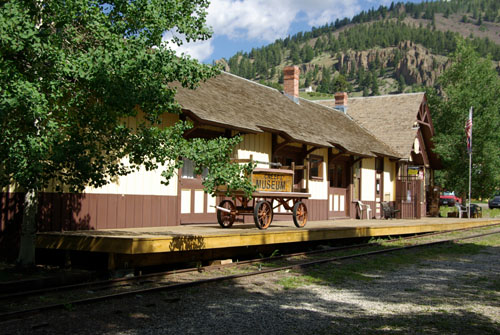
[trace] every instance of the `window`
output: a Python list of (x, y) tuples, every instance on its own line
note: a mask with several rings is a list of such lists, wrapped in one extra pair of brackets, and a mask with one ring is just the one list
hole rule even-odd
[(375, 161), (375, 165), (376, 171), (381, 172), (384, 170), (384, 158), (377, 157)]
[(336, 187), (340, 188), (345, 187), (345, 183), (344, 182), (345, 178), (344, 173), (345, 167), (345, 163), (340, 163), (332, 165), (331, 166), (329, 172), (330, 183), (330, 187)]
[(337, 168), (336, 183), (336, 187), (344, 187), (343, 182), (344, 178), (343, 177), (343, 169), (344, 165), (337, 165), (336, 168)]
[[(183, 166), (181, 170), (181, 177), (185, 179), (193, 179), (197, 178), (197, 174), (195, 172), (195, 165), (193, 161), (185, 158), (183, 158)], [(204, 167), (201, 177), (204, 178), (206, 177), (208, 173), (208, 169)]]
[(194, 162), (188, 159), (184, 158), (183, 159), (183, 164), (181, 173), (181, 177), (187, 179), (192, 179), (196, 178), (196, 176), (194, 172)]
[(311, 155), (309, 159), (310, 173), (310, 179), (323, 179), (323, 157), (321, 156), (317, 156)]

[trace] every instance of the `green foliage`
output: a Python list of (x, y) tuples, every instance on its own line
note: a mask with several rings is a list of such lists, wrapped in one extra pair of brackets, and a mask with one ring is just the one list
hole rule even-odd
[[(211, 33), (204, 25), (208, 3), (204, 0), (190, 1), (157, 1), (141, 0), (129, 2), (119, 1), (73, 0), (64, 2), (52, 1), (8, 1), (0, 3), (0, 119), (2, 130), (0, 137), (0, 186), (16, 185), (26, 190), (43, 190), (53, 181), (61, 191), (64, 185), (75, 191), (80, 191), (87, 185), (98, 187), (109, 183), (114, 177), (131, 173), (143, 165), (149, 170), (164, 166), (165, 184), (181, 164), (179, 160), (183, 156), (192, 159), (199, 167), (206, 166), (213, 175), (205, 179), (209, 192), (218, 183), (228, 183), (249, 189), (239, 178), (243, 171), (235, 165), (222, 168), (238, 139), (188, 140), (181, 135), (192, 126), (182, 121), (170, 126), (161, 121), (164, 113), (180, 113), (180, 107), (174, 100), (176, 89), (169, 82), (175, 81), (184, 87), (193, 88), (200, 82), (218, 73), (217, 69), (201, 64), (188, 57), (178, 57), (162, 39), (165, 31), (175, 31), (189, 40), (208, 39)], [(127, 127), (126, 120), (130, 117), (139, 119), (136, 128)], [(175, 36), (170, 43), (180, 44), (181, 40)], [(225, 174), (234, 174), (237, 178), (229, 177)]]
[(474, 197), (487, 197), (496, 189), (500, 188), (500, 131), (500, 79), (490, 60), (481, 59), (476, 51), (462, 40), (458, 40), (458, 49), (451, 57), (453, 64), (439, 79), (444, 95), (443, 100), (434, 93), (429, 94), (429, 101), (437, 134), (434, 139), (436, 152), (440, 155), (445, 169), (438, 174), (438, 179), (445, 188), (456, 191), (463, 195), (468, 191), (468, 181), (469, 161), (466, 146), (466, 138), (464, 129), (470, 106), (474, 107), (472, 145), (472, 193)]
[(380, 95), (379, 87), (378, 82), (377, 76), (376, 76), (374, 72), (371, 72), (371, 96)]
[(330, 93), (343, 92), (349, 91), (353, 89), (352, 88), (350, 84), (342, 74), (338, 74), (338, 75), (334, 77), (331, 83), (330, 88), (331, 86)]
[(403, 93), (406, 85), (405, 79), (403, 75), (401, 74), (398, 79), (398, 91), (399, 93)]
[(271, 87), (281, 92), (282, 90), (283, 92), (283, 85), (275, 82), (270, 81), (260, 80), (259, 83), (266, 86)]
[(314, 51), (312, 47), (308, 44), (306, 44), (303, 48), (301, 52), (301, 59), (306, 63), (310, 62), (314, 57)]
[[(20, 191), (26, 191), (19, 258), (20, 265), (28, 266), (34, 263), (34, 246), (36, 227), (37, 193), (52, 184), (59, 190), (81, 191), (87, 186), (100, 187), (143, 166), (148, 170), (162, 168), (166, 184), (182, 164), (181, 157), (192, 159), (198, 172), (205, 166), (210, 173), (204, 181), (207, 192), (214, 192), (216, 185), (225, 184), (229, 190), (239, 188), (250, 194), (253, 188), (246, 176), (252, 167), (230, 163), (230, 152), (239, 139), (220, 138), (211, 140), (185, 139), (182, 134), (193, 125), (180, 121), (174, 125), (166, 124), (164, 114), (182, 112), (175, 100), (176, 86), (195, 88), (198, 83), (217, 74), (219, 69), (198, 63), (186, 56), (177, 57), (171, 48), (172, 44), (182, 45), (181, 35), (188, 41), (208, 39), (211, 33), (205, 25), (207, 0), (138, 0), (132, 1), (110, 0), (69, 0), (65, 1), (4, 1), (0, 3), (0, 125), (0, 187), (16, 186)], [(164, 43), (163, 36), (166, 31), (173, 33), (171, 40)], [(136, 120), (132, 126), (128, 127), (129, 120)], [(253, 75), (249, 66), (249, 75)]]

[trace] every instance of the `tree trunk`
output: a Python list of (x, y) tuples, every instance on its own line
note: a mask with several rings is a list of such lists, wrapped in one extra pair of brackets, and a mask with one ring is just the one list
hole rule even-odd
[(23, 218), (21, 233), (20, 246), (18, 260), (18, 264), (24, 267), (34, 266), (35, 262), (35, 244), (37, 228), (36, 221), (36, 216), (38, 208), (38, 192), (35, 190), (30, 190), (26, 192), (24, 203)]

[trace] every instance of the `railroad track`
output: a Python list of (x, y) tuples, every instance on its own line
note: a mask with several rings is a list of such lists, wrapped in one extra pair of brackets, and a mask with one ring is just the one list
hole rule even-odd
[[(77, 284), (23, 292), (18, 292), (0, 296), (1, 305), (0, 322), (10, 320), (45, 311), (98, 302), (116, 298), (137, 295), (157, 291), (178, 290), (201, 285), (269, 273), (293, 269), (299, 269), (321, 264), (341, 261), (354, 258), (365, 257), (420, 247), (437, 245), (486, 236), (500, 233), (500, 228), (487, 232), (466, 236), (462, 236), (429, 242), (409, 244), (411, 240), (418, 240), (436, 237), (440, 235), (495, 227), (500, 225), (499, 223), (478, 227), (461, 229), (386, 240), (384, 243), (389, 243), (397, 241), (404, 241), (407, 245), (352, 254), (329, 257), (328, 253), (360, 249), (381, 247), (378, 242), (367, 243), (277, 256), (244, 261), (230, 264), (187, 269), (150, 274), (129, 278), (122, 278), (105, 281)], [(263, 263), (282, 259), (287, 265), (272, 267), (262, 267)], [(328, 257), (309, 261), (303, 261), (297, 258), (325, 253)], [(47, 294), (69, 292), (64, 298), (47, 297)], [(47, 303), (36, 306), (33, 297), (38, 301), (42, 300)], [(20, 299), (27, 299), (23, 304)], [(209, 274), (213, 277), (206, 278)]]

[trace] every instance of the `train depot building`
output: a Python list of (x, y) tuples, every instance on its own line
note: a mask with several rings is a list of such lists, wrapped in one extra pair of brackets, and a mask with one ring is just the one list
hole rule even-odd
[[(395, 217), (401, 219), (419, 219), (431, 214), (437, 214), (437, 203), (432, 203), (434, 184), (434, 170), (440, 167), (439, 159), (432, 151), (432, 137), (434, 133), (430, 112), (424, 93), (418, 93), (350, 99), (346, 93), (336, 93), (335, 99), (316, 102), (300, 99), (298, 95), (299, 69), (295, 65), (284, 69), (284, 93), (228, 73), (223, 73), (203, 83), (195, 90), (179, 88), (176, 98), (182, 107), (182, 115), (165, 115), (162, 120), (167, 127), (181, 118), (191, 120), (195, 126), (184, 136), (195, 137), (242, 136), (242, 141), (234, 150), (232, 159), (241, 160), (253, 160), (259, 169), (270, 169), (269, 163), (280, 163), (281, 169), (294, 169), (292, 191), (310, 195), (303, 202), (307, 207), (308, 221), (323, 221), (322, 226), (334, 225), (340, 219), (378, 219), (384, 217), (383, 204), (395, 209)], [(210, 196), (203, 191), (202, 176), (194, 175), (192, 162), (186, 160), (182, 169), (167, 187), (160, 183), (162, 171), (141, 171), (119, 178), (113, 183), (97, 189), (88, 187), (82, 194), (47, 192), (41, 193), (38, 212), (39, 232), (121, 229), (126, 228), (141, 229), (217, 223), (216, 207), (223, 198)], [(2, 243), (6, 242), (7, 236), (18, 228), (22, 219), (22, 207), (23, 194), (4, 191), (0, 197)], [(273, 221), (290, 220), (283, 205), (275, 209)], [(133, 128), (137, 121), (131, 117), (126, 123)]]

